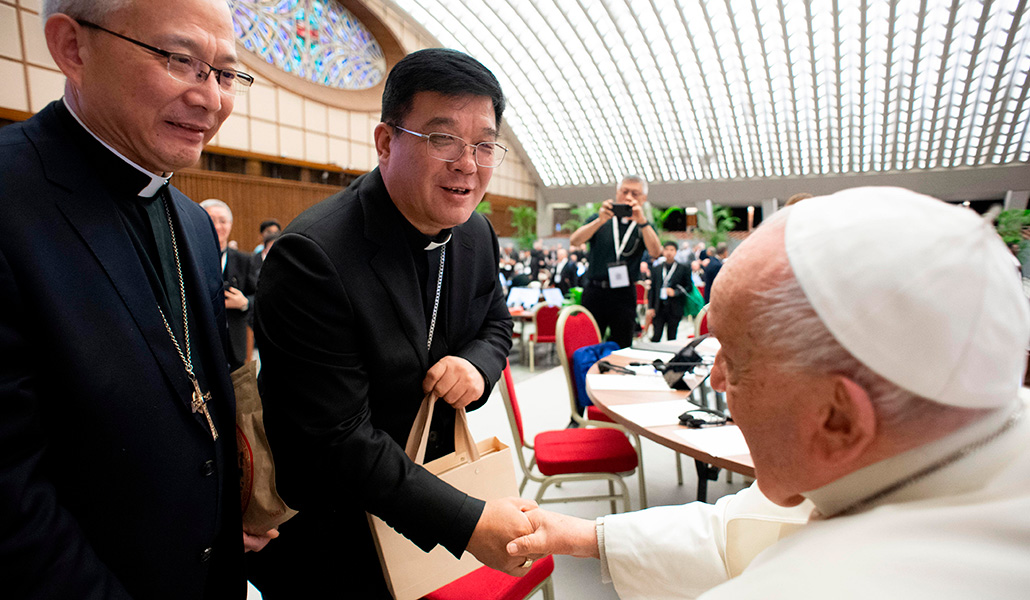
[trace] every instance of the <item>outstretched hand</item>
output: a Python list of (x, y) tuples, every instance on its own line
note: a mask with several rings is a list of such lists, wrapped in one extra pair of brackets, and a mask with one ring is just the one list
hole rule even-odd
[(585, 558), (589, 557), (600, 558), (595, 525), (594, 521), (569, 516), (541, 509), (535, 509), (525, 513), (533, 528), (533, 532), (513, 540), (506, 546), (509, 555), (525, 559), (534, 559), (551, 554), (567, 555)]
[(528, 534), (533, 530), (532, 526), (526, 516), (526, 512), (538, 507), (534, 501), (513, 497), (486, 501), (486, 506), (478, 522), (466, 549), (486, 566), (520, 577), (528, 573), (529, 567), (524, 565), (526, 557), (513, 557), (506, 552), (506, 544), (514, 538)]

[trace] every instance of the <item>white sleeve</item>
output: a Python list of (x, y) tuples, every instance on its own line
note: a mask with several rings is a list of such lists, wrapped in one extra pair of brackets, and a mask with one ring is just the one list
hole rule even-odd
[(602, 560), (602, 574), (609, 576), (622, 600), (648, 599), (653, 600), (693, 598), (739, 574), (757, 554), (773, 543), (804, 525), (813, 507), (808, 501), (796, 507), (786, 508), (774, 504), (762, 495), (757, 486), (753, 485), (736, 494), (721, 498), (714, 505), (700, 502), (676, 506), (656, 507), (640, 511), (606, 516), (598, 525), (599, 548)]

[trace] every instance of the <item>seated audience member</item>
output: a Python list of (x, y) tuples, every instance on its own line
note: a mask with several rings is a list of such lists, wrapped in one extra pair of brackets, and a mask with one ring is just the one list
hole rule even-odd
[(599, 557), (621, 598), (823, 598), (867, 600), (873, 598), (1026, 598), (1030, 583), (1030, 422), (1024, 409), (1030, 393), (1021, 387), (1030, 328), (1030, 310), (994, 228), (972, 211), (897, 188), (859, 188), (799, 203), (770, 217), (736, 251), (713, 294), (708, 323), (721, 344), (711, 375), (712, 388), (726, 392), (728, 405), (751, 450), (758, 484), (715, 503), (662, 507), (585, 521), (538, 509), (527, 513), (537, 530), (508, 544), (510, 554), (533, 557), (551, 553)]
[(514, 275), (511, 281), (511, 287), (527, 287), (531, 281), (532, 281), (527, 268), (521, 263), (516, 263), (514, 267)]

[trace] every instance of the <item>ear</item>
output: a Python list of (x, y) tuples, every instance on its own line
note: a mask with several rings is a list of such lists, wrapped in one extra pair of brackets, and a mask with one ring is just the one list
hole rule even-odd
[(832, 395), (824, 404), (820, 413), (821, 420), (815, 442), (815, 449), (819, 458), (829, 464), (843, 466), (853, 462), (864, 454), (876, 438), (877, 430), (875, 412), (872, 402), (867, 392), (851, 379), (837, 375), (832, 383)]
[(393, 135), (393, 128), (385, 123), (380, 122), (374, 129), (374, 138), (376, 151), (378, 156), (379, 164), (381, 168), (386, 167), (388, 163), (390, 154), (390, 145)]
[(82, 75), (84, 64), (84, 55), (88, 55), (88, 50), (84, 46), (85, 29), (70, 17), (64, 14), (55, 14), (48, 19), (44, 27), (44, 32), (50, 54), (57, 65), (75, 88), (81, 89)]

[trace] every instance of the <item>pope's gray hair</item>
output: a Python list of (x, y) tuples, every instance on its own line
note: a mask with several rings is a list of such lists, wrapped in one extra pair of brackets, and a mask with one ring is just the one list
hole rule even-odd
[[(875, 407), (878, 425), (892, 431), (907, 430), (909, 425), (919, 424), (924, 428), (938, 416), (951, 415), (955, 411), (970, 412), (967, 410), (942, 404), (913, 393), (882, 377), (852, 355), (832, 334), (809, 301), (785, 257), (782, 258), (777, 282), (769, 289), (751, 291), (750, 303), (755, 345), (764, 349), (765, 356), (775, 360), (778, 368), (799, 372), (842, 375), (852, 380), (866, 391)], [(786, 219), (789, 209), (782, 209), (763, 223), (762, 227), (775, 226)], [(834, 310), (848, 310), (845, 306)]]
[(101, 24), (109, 14), (127, 6), (133, 0), (43, 0), (42, 11), (42, 18), (44, 22), (55, 14), (65, 14), (77, 20), (84, 20)]

